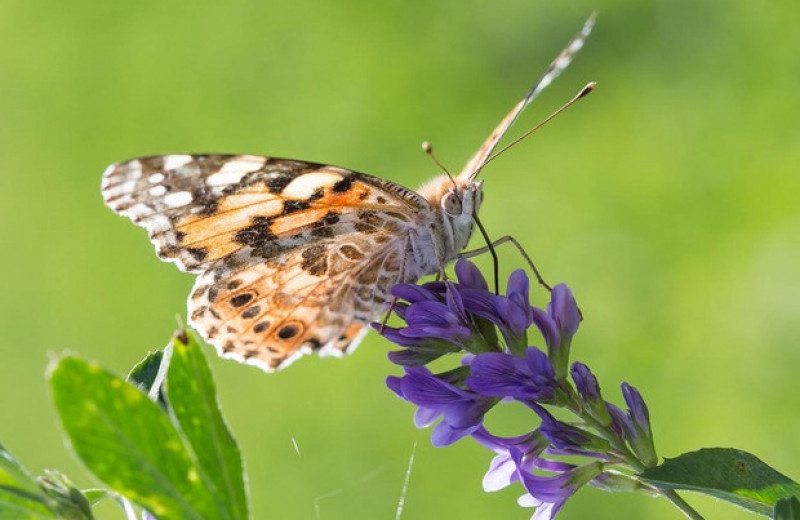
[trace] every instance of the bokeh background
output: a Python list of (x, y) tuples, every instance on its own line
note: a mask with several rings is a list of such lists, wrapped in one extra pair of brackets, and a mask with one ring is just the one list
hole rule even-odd
[[(766, 2), (577, 0), (568, 3), (533, 0), (349, 1), (109, 2), (4, 0), (0, 5), (0, 358), (0, 440), (33, 471), (58, 468), (86, 487), (93, 482), (67, 449), (46, 388), (45, 369), (53, 354), (69, 349), (123, 374), (150, 349), (163, 346), (182, 315), (192, 278), (157, 260), (142, 230), (104, 208), (99, 192), (100, 174), (109, 163), (144, 154), (179, 152), (256, 153), (328, 162), (416, 186), (437, 171), (418, 145), (428, 138), (449, 168), (457, 170), (595, 8), (600, 11), (596, 30), (569, 70), (530, 107), (512, 134), (529, 127), (592, 80), (599, 82), (595, 93), (485, 170), (487, 198), (481, 214), (491, 233), (518, 236), (549, 281), (571, 284), (586, 317), (575, 343), (574, 356), (592, 366), (608, 396), (619, 402), (617, 386), (623, 379), (639, 387), (649, 402), (659, 453), (667, 457), (705, 446), (732, 446), (751, 451), (789, 475), (800, 478), (799, 416), (800, 377), (800, 135), (798, 6), (796, 0)], [(209, 355), (226, 414), (246, 456), (254, 518), (394, 518), (411, 452), (417, 446), (402, 518), (523, 519), (531, 514), (515, 505), (520, 488), (489, 495), (480, 486), (491, 455), (470, 440), (442, 450), (430, 447), (429, 432), (412, 428), (412, 409), (385, 389), (388, 343), (373, 335), (347, 361), (309, 358), (274, 376)], [(562, 518), (680, 518), (664, 500), (585, 490), (566, 506)], [(711, 518), (751, 518), (725, 504), (693, 496), (689, 500)], [(510, 248), (501, 253), (504, 274), (522, 264)], [(502, 419), (507, 433), (531, 426), (507, 412)], [(541, 305), (547, 296), (538, 288), (533, 297)]]

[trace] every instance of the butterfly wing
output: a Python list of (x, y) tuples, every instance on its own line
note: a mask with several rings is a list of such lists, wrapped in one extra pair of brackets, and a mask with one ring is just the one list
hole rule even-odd
[(339, 354), (354, 344), (361, 329), (380, 312), (391, 284), (410, 280), (404, 261), (410, 229), (419, 228), (431, 214), (427, 201), (409, 189), (384, 180), (337, 167), (313, 163), (256, 156), (209, 155), (172, 155), (140, 158), (110, 166), (104, 175), (102, 187), (105, 204), (147, 230), (159, 256), (184, 270), (200, 274), (189, 300), (190, 322), (224, 355), (252, 362), (268, 370), (288, 365), (300, 353), (315, 350), (325, 354)]
[(548, 68), (540, 79), (512, 109), (501, 121), (461, 171), (459, 177), (471, 181), (477, 177), (485, 162), (489, 158), (499, 142), (523, 110), (570, 64), (574, 56), (583, 46), (585, 40), (590, 34), (595, 22), (596, 15), (593, 13), (585, 23), (580, 31), (551, 63)]
[(363, 212), (387, 214), (394, 220), (408, 220), (408, 216), (427, 208), (427, 202), (412, 191), (384, 180), (337, 167), (306, 162), (256, 156), (212, 155), (168, 155), (139, 158), (113, 165), (103, 175), (102, 191), (105, 203), (113, 210), (147, 229), (159, 256), (186, 271), (201, 272), (223, 259), (255, 262), (296, 246), (335, 235), (349, 224), (357, 225)]
[(198, 278), (188, 303), (191, 325), (216, 347), (221, 355), (259, 366), (268, 371), (285, 367), (300, 356), (312, 352), (324, 355), (338, 355), (354, 349), (367, 330), (364, 326), (385, 308), (391, 285), (403, 281), (406, 239), (392, 235), (387, 231), (381, 230), (369, 235), (354, 233), (338, 235), (336, 241), (323, 241), (289, 250), (266, 261), (236, 269), (209, 270)]

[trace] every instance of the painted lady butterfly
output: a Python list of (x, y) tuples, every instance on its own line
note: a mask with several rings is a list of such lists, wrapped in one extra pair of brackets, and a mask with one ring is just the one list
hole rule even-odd
[(354, 349), (369, 329), (365, 326), (386, 309), (392, 284), (413, 282), (425, 275), (438, 272), (465, 248), (473, 230), (473, 217), (482, 202), (482, 182), (475, 179), (518, 114), (567, 66), (593, 27), (593, 15), (547, 70), (542, 78), (498, 125), (457, 177), (438, 176), (416, 192), (382, 179), (338, 167), (301, 161), (246, 155), (171, 155), (144, 157), (111, 165), (103, 175), (102, 192), (106, 205), (147, 230), (160, 258), (173, 262), (182, 270), (199, 274), (188, 301), (189, 322), (222, 356), (253, 364), (267, 371), (283, 368), (302, 355), (311, 352), (339, 356)]

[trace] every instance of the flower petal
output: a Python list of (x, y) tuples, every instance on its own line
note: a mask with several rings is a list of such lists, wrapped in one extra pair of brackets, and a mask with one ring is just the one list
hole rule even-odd
[(411, 367), (406, 369), (406, 374), (401, 380), (400, 385), (404, 398), (419, 406), (435, 409), (441, 411), (443, 406), (459, 402), (465, 399), (464, 392), (449, 384), (437, 378), (423, 367)]
[(576, 332), (581, 320), (580, 312), (571, 290), (564, 284), (558, 284), (553, 288), (551, 296), (551, 301), (548, 307), (548, 312), (558, 324), (562, 336), (562, 340), (572, 337)]
[(414, 284), (397, 284), (392, 287), (390, 291), (392, 295), (400, 299), (413, 303), (425, 301), (438, 301), (436, 294), (425, 288)]
[(524, 359), (502, 353), (485, 353), (476, 356), (471, 365), (470, 375), (466, 380), (467, 387), (479, 394), (500, 397), (513, 397), (521, 399), (531, 398), (535, 393), (530, 390), (531, 376), (527, 364)]
[(434, 427), (431, 436), (431, 441), (433, 446), (438, 447), (442, 447), (450, 445), (471, 433), (477, 426), (466, 428), (455, 428), (446, 422), (441, 422)]
[(428, 408), (423, 407), (419, 407), (416, 411), (414, 415), (414, 423), (415, 427), (419, 428), (423, 428), (428, 427), (434, 423), (441, 415), (441, 412)]
[(545, 341), (548, 351), (551, 352), (560, 345), (561, 339), (556, 321), (546, 312), (537, 308), (532, 308), (532, 317), (533, 323), (537, 326)]
[(457, 261), (455, 267), (456, 276), (460, 284), (466, 287), (474, 289), (488, 291), (488, 285), (485, 279), (477, 267), (473, 263), (466, 259), (462, 258)]
[(516, 465), (508, 453), (495, 456), (491, 462), (489, 469), (484, 476), (482, 483), (484, 491), (489, 492), (493, 492), (502, 489), (519, 480)]

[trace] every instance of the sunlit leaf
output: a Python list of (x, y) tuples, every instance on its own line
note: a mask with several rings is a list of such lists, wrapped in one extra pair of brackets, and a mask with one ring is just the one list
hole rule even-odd
[(179, 433), (170, 421), (165, 411), (152, 401), (139, 389), (96, 365), (87, 363), (76, 357), (68, 356), (60, 360), (51, 371), (50, 379), (55, 405), (73, 448), (80, 458), (95, 475), (112, 489), (150, 511), (159, 518), (203, 519), (220, 517), (220, 511), (200, 478), (200, 471)]
[(226, 506), (228, 519), (248, 519), (246, 493), (241, 456), (237, 445), (221, 413), (217, 400), (215, 386), (207, 363), (197, 342), (190, 336), (180, 335), (175, 338), (166, 382), (166, 393), (170, 408), (196, 455), (203, 475), (207, 480), (217, 502)]
[(757, 513), (770, 517), (779, 499), (800, 494), (800, 485), (775, 470), (753, 455), (740, 450), (724, 448), (708, 448), (684, 454), (672, 459), (666, 459), (664, 463), (654, 468), (646, 470), (642, 475), (643, 480), (663, 489), (683, 489), (701, 492), (733, 503)]

